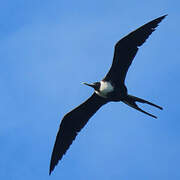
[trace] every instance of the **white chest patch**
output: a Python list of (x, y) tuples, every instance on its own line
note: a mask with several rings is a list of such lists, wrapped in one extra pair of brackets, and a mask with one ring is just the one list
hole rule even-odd
[(101, 83), (100, 87), (100, 91), (95, 91), (97, 95), (98, 94), (99, 96), (106, 97), (108, 96), (106, 95), (114, 90), (114, 89), (110, 82), (102, 81), (100, 81), (100, 85)]

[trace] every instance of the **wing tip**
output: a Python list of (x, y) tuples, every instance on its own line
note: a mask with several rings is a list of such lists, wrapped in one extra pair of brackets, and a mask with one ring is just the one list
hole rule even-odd
[(160, 18), (164, 19), (167, 15), (168, 17), (168, 14), (166, 14), (160, 17)]
[[(167, 16), (169, 15), (167, 14), (164, 15), (159, 17), (149, 22), (149, 23), (153, 23), (151, 22), (155, 23), (155, 27), (153, 27), (153, 31), (157, 30), (155, 29), (159, 26), (159, 22), (160, 24), (162, 20)], [(148, 23), (147, 22), (147, 24), (148, 24)]]
[(49, 176), (50, 176), (52, 171), (50, 169), (49, 172)]
[(168, 14), (164, 14), (166, 15), (161, 16), (154, 20), (159, 21), (158, 24), (167, 16), (168, 16)]
[(49, 177), (51, 175), (55, 168), (58, 164), (58, 163), (62, 158), (61, 156), (61, 158), (56, 161), (56, 160), (51, 159), (49, 170)]
[(54, 166), (50, 165), (49, 172), (49, 177), (54, 169)]
[(53, 159), (53, 155), (52, 155), (50, 163), (49, 172), (49, 177), (53, 171), (54, 170), (56, 165), (57, 165), (59, 160), (57, 162)]
[(50, 164), (49, 173), (49, 177), (51, 175), (55, 168), (55, 166), (58, 164)]

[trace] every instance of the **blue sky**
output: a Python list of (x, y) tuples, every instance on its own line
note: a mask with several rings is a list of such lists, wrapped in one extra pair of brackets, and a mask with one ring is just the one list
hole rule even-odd
[[(89, 180), (96, 179), (111, 180), (127, 180), (131, 179), (146, 180), (172, 179), (179, 180), (180, 153), (180, 116), (179, 105), (180, 93), (179, 76), (180, 63), (179, 53), (180, 49), (179, 44), (180, 39), (179, 32), (180, 24), (179, 1), (163, 0), (140, 1), (98, 0), (85, 1), (79, 0), (75, 1), (55, 0), (51, 2), (47, 0), (15, 1), (1, 1), (0, 22), (0, 82), (1, 86), (0, 91), (1, 96), (0, 111), (1, 124), (0, 129), (1, 152), (0, 159), (0, 178), (8, 180), (41, 179), (70, 179)], [(147, 22), (164, 14), (169, 14), (139, 51), (128, 73), (126, 81), (130, 94), (146, 99), (164, 107), (163, 111), (146, 106), (142, 107), (148, 111), (158, 116), (157, 121), (121, 103), (109, 103), (97, 112), (80, 133), (69, 150), (50, 177), (48, 175), (50, 157), (59, 125), (63, 115), (82, 102), (92, 94), (92, 89), (84, 86), (80, 82), (94, 82), (102, 79), (111, 65), (114, 45), (123, 36)]]

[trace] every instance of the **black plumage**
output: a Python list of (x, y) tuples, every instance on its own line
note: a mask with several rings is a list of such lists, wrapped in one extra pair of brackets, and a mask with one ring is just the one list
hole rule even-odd
[(142, 26), (129, 34), (116, 43), (113, 60), (110, 70), (102, 81), (91, 84), (84, 83), (87, 85), (93, 87), (95, 91), (92, 96), (83, 103), (64, 116), (62, 120), (57, 134), (56, 139), (51, 158), (49, 173), (50, 174), (58, 163), (58, 162), (66, 152), (69, 147), (70, 146), (80, 130), (85, 126), (88, 121), (97, 111), (100, 107), (107, 103), (111, 101), (121, 101), (134, 108), (154, 118), (157, 117), (141, 109), (137, 106), (136, 102), (145, 103), (161, 109), (163, 108), (143, 99), (130, 95), (129, 95), (126, 87), (124, 82), (128, 69), (132, 62), (139, 48), (146, 40), (152, 33), (158, 25), (165, 17), (166, 15), (154, 20)]
[(102, 98), (95, 93), (92, 93), (94, 94), (83, 103), (70, 112), (65, 115), (60, 125), (60, 126), (56, 139), (52, 155), (50, 167), (50, 174), (53, 169), (54, 169), (55, 165), (57, 165), (58, 162), (66, 152), (69, 147), (72, 143), (72, 142), (75, 138), (80, 130), (85, 126), (88, 121), (97, 111), (100, 107), (108, 102), (106, 99)]

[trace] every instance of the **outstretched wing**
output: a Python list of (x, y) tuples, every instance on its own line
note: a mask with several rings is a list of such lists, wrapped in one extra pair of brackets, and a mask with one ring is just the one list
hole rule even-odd
[(59, 130), (57, 134), (56, 139), (53, 150), (51, 158), (49, 173), (50, 174), (58, 163), (58, 162), (66, 152), (69, 147), (72, 143), (73, 141), (76, 137), (79, 131), (85, 126), (88, 121), (96, 112), (101, 106), (107, 103), (106, 99), (99, 96), (95, 93), (92, 96), (83, 103), (70, 112), (65, 115), (61, 122)]
[(166, 16), (167, 15), (160, 17), (142, 26), (129, 34), (123, 38), (119, 41), (117, 43), (115, 46), (115, 49), (113, 61), (112, 65), (108, 73), (104, 79), (104, 80), (108, 81), (111, 80), (114, 84), (124, 83), (124, 82), (128, 69), (132, 62), (138, 50), (138, 47), (141, 46), (152, 33), (158, 25)]

